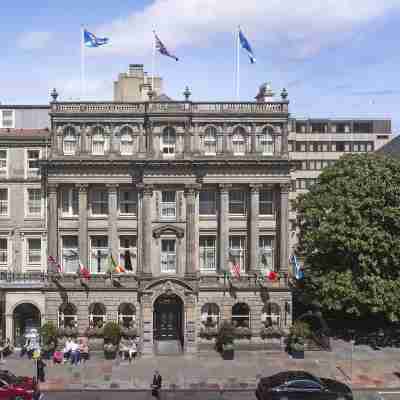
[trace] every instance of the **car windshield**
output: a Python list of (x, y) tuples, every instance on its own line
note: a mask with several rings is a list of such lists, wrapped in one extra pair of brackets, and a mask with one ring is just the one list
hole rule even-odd
[(305, 380), (309, 380), (313, 381), (317, 383), (321, 386), (323, 385), (319, 378), (307, 372), (303, 371), (285, 371), (287, 372), (282, 372), (261, 380), (262, 383), (267, 385), (271, 387), (275, 387), (280, 386), (287, 383), (291, 381)]

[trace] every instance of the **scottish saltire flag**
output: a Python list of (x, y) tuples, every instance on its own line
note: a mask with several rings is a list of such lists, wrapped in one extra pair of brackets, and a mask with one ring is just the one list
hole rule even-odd
[(155, 41), (155, 46), (157, 50), (158, 50), (160, 54), (167, 56), (176, 60), (177, 61), (179, 60), (176, 56), (169, 52), (165, 45), (164, 45), (155, 32), (154, 31)]
[(84, 30), (83, 34), (84, 38), (84, 43), (86, 47), (90, 47), (92, 48), (101, 46), (107, 44), (109, 41), (109, 39), (104, 37), (105, 38), (101, 38), (97, 37), (93, 34), (85, 29)]
[(297, 280), (300, 280), (304, 278), (304, 272), (302, 269), (300, 264), (297, 259), (296, 255), (292, 255), (290, 258), (290, 261), (292, 265), (293, 270), (293, 274)]
[(247, 39), (244, 35), (240, 28), (239, 30), (239, 39), (241, 46), (247, 53), (251, 63), (253, 63), (252, 64), (256, 62), (256, 58), (255, 57), (252, 49)]

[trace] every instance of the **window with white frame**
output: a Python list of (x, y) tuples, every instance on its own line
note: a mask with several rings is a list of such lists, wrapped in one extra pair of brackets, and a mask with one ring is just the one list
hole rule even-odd
[(8, 173), (8, 162), (7, 164), (8, 157), (8, 153), (7, 149), (0, 149), (0, 177), (7, 177)]
[(229, 253), (231, 265), (234, 261), (235, 264), (239, 264), (241, 272), (245, 272), (246, 264), (246, 255), (247, 251), (246, 238), (245, 236), (229, 236)]
[(250, 328), (250, 307), (245, 303), (236, 303), (232, 308), (232, 325), (235, 327), (243, 327)]
[(202, 306), (201, 311), (201, 322), (205, 325), (213, 326), (217, 325), (218, 326), (220, 318), (220, 310), (217, 304), (213, 303), (207, 303)]
[(89, 307), (89, 327), (102, 327), (104, 324), (106, 320), (106, 307), (101, 303), (92, 303)]
[(264, 324), (267, 327), (274, 326), (279, 327), (281, 324), (281, 311), (280, 307), (277, 303), (271, 302), (269, 302), (264, 305), (261, 315), (261, 320)]
[(39, 172), (39, 167), (38, 163), (40, 158), (40, 150), (38, 149), (28, 149), (26, 155), (27, 162), (26, 169), (27, 173), (27, 177), (37, 177)]
[(133, 153), (134, 143), (132, 129), (129, 127), (124, 127), (121, 132), (120, 143), (120, 153), (123, 155), (132, 155)]
[(229, 193), (229, 213), (232, 214), (240, 215), (244, 215), (246, 211), (246, 192), (239, 190), (231, 190)]
[(4, 267), (8, 265), (8, 238), (1, 237), (0, 240), (0, 267)]
[(0, 128), (15, 128), (15, 111), (13, 110), (0, 110)]
[(201, 236), (199, 241), (200, 259), (200, 271), (204, 273), (216, 273), (216, 241), (215, 237)]
[(245, 153), (245, 145), (244, 130), (242, 129), (237, 129), (232, 137), (232, 144), (233, 154), (236, 155), (244, 155)]
[(119, 191), (119, 209), (120, 215), (135, 215), (137, 211), (137, 207), (138, 197), (137, 191), (131, 189), (127, 189), (121, 188)]
[(199, 192), (199, 214), (202, 215), (215, 215), (216, 213), (216, 192), (214, 191), (204, 191), (204, 190)]
[(118, 308), (118, 322), (120, 326), (128, 328), (133, 327), (135, 323), (136, 317), (136, 310), (135, 306), (131, 303), (122, 303)]
[(8, 216), (8, 189), (6, 188), (0, 188), (0, 216)]
[(262, 215), (272, 215), (273, 213), (273, 194), (272, 190), (261, 190), (259, 193), (259, 214)]
[(161, 269), (161, 273), (176, 273), (176, 239), (161, 239), (161, 263), (160, 265)]
[(96, 188), (91, 190), (91, 209), (92, 215), (107, 215), (108, 213), (108, 190), (100, 188)]
[(136, 236), (130, 235), (124, 235), (120, 236), (119, 247), (119, 261), (120, 265), (124, 268), (126, 272), (133, 272), (133, 273), (137, 271), (137, 240)]
[(63, 271), (66, 273), (74, 273), (78, 270), (79, 264), (79, 257), (78, 236), (62, 236), (62, 255)]
[(74, 128), (70, 127), (67, 127), (64, 132), (63, 141), (63, 153), (67, 155), (73, 155), (76, 153), (77, 147), (77, 137)]
[(259, 138), (259, 148), (263, 155), (264, 154), (272, 154), (273, 152), (273, 141), (272, 128), (268, 127), (264, 128), (262, 133)]
[(163, 131), (161, 138), (161, 152), (164, 154), (174, 154), (175, 152), (176, 140), (176, 133), (174, 129), (170, 127), (166, 127)]
[(27, 216), (34, 217), (40, 217), (42, 212), (42, 194), (41, 189), (35, 188), (30, 188), (28, 189), (27, 190)]
[(203, 142), (204, 150), (206, 155), (216, 155), (216, 151), (217, 131), (215, 127), (208, 127), (205, 132), (204, 139), (204, 144)]
[(63, 188), (61, 191), (61, 200), (62, 212), (62, 216), (67, 217), (77, 216), (79, 213), (79, 194), (77, 189), (73, 188)]
[(41, 238), (27, 238), (26, 241), (26, 262), (27, 266), (38, 265), (42, 264), (41, 263)]
[(98, 127), (96, 127), (94, 133), (92, 137), (92, 154), (97, 155), (104, 155), (105, 151), (105, 138), (104, 133), (102, 128)]
[(176, 215), (176, 192), (174, 191), (162, 191), (161, 196), (161, 219), (166, 220), (168, 220), (175, 219)]
[(272, 271), (275, 269), (274, 256), (274, 241), (272, 237), (266, 236), (259, 236), (259, 257), (258, 264), (260, 270), (264, 270), (268, 269)]
[(78, 322), (78, 320), (77, 309), (75, 305), (71, 303), (65, 303), (60, 306), (59, 311), (58, 326), (59, 328), (72, 327), (77, 328)]
[(108, 236), (92, 236), (90, 239), (90, 272), (94, 274), (105, 273), (107, 269), (108, 265), (109, 250), (108, 245)]

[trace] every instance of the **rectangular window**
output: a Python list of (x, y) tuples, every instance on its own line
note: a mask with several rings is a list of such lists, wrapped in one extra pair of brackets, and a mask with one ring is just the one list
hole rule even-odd
[(336, 142), (336, 151), (339, 152), (344, 152), (345, 150), (344, 142)]
[(7, 177), (7, 172), (8, 170), (7, 166), (8, 166), (7, 160), (8, 152), (6, 149), (0, 149), (0, 177)]
[(123, 215), (136, 215), (137, 207), (138, 196), (136, 191), (127, 189), (120, 189), (119, 194), (119, 206), (120, 214)]
[(79, 213), (79, 194), (76, 188), (64, 188), (61, 192), (62, 214), (65, 217), (77, 216)]
[(126, 272), (131, 272), (135, 273), (137, 270), (137, 243), (136, 236), (126, 235), (120, 236), (119, 249), (119, 261), (120, 265), (124, 268)]
[(358, 152), (360, 151), (359, 146), (359, 144), (357, 143), (353, 143), (353, 152)]
[(294, 148), (293, 143), (294, 142), (290, 141), (288, 143), (288, 150), (289, 152), (293, 152), (294, 151), (293, 148)]
[(212, 191), (200, 191), (199, 194), (199, 214), (202, 215), (215, 215), (216, 213), (216, 192)]
[(302, 152), (303, 152), (307, 151), (306, 147), (306, 143), (300, 143), (300, 147), (299, 151)]
[(27, 173), (27, 177), (38, 177), (39, 175), (39, 167), (38, 163), (40, 158), (40, 150), (38, 149), (35, 149), (31, 150), (27, 150), (26, 157), (27, 162), (26, 169)]
[(373, 150), (373, 144), (371, 142), (367, 142), (366, 147), (367, 145), (366, 150), (368, 152), (372, 152)]
[(273, 213), (273, 192), (270, 190), (264, 190), (259, 192), (259, 211), (260, 215), (272, 215)]
[(229, 252), (230, 266), (231, 270), (234, 264), (239, 264), (241, 272), (245, 272), (246, 260), (246, 236), (230, 236), (229, 241)]
[(315, 166), (316, 170), (321, 170), (322, 168), (321, 164), (321, 160), (315, 160)]
[(238, 190), (231, 190), (229, 193), (229, 213), (231, 214), (240, 215), (244, 215), (246, 211), (246, 193), (242, 191)]
[(161, 273), (176, 273), (176, 243), (175, 239), (161, 239)]
[(40, 265), (41, 263), (41, 239), (39, 238), (28, 238), (27, 241), (27, 264), (30, 265)]
[(41, 189), (27, 189), (27, 195), (28, 199), (27, 208), (27, 215), (29, 216), (40, 217), (41, 215), (42, 196)]
[(104, 189), (93, 189), (91, 193), (92, 194), (91, 203), (92, 211), (92, 215), (107, 215), (108, 213), (108, 191)]
[(168, 220), (175, 219), (176, 215), (176, 192), (174, 191), (163, 191), (162, 193), (161, 210), (161, 219)]
[(74, 273), (78, 270), (79, 264), (78, 236), (62, 236), (62, 247), (63, 271), (66, 273)]
[(8, 239), (6, 238), (0, 238), (0, 265), (4, 267), (4, 266), (8, 265)]
[(303, 170), (307, 170), (307, 162), (306, 160), (302, 160), (301, 163), (301, 169)]
[(309, 169), (311, 170), (315, 170), (315, 160), (309, 160)]
[(336, 142), (331, 142), (331, 150), (332, 152), (336, 152), (337, 151), (336, 146)]
[(8, 216), (8, 189), (6, 188), (1, 188), (0, 191), (0, 216)]
[(216, 272), (216, 247), (215, 243), (216, 243), (215, 237), (202, 236), (200, 239), (200, 271), (204, 273), (211, 273)]
[(259, 239), (259, 268), (262, 269), (267, 269), (274, 270), (274, 243), (273, 238), (266, 236), (260, 236)]
[(329, 151), (328, 147), (328, 143), (327, 142), (323, 142), (322, 145), (322, 150), (323, 152), (327, 152)]
[(90, 256), (90, 272), (95, 274), (100, 273), (105, 273), (107, 270), (109, 262), (108, 236), (92, 236), (90, 243), (91, 247)]
[(350, 152), (351, 150), (351, 148), (350, 143), (346, 142), (344, 144), (344, 152)]
[(353, 129), (354, 133), (372, 133), (373, 131), (373, 126), (372, 122), (354, 122), (354, 124)]
[(15, 111), (13, 110), (0, 110), (0, 128), (15, 128)]

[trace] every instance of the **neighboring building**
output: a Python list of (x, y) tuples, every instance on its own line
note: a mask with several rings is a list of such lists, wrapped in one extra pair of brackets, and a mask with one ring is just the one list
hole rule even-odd
[(396, 136), (390, 141), (379, 149), (376, 153), (388, 156), (395, 157), (400, 157), (400, 136)]

